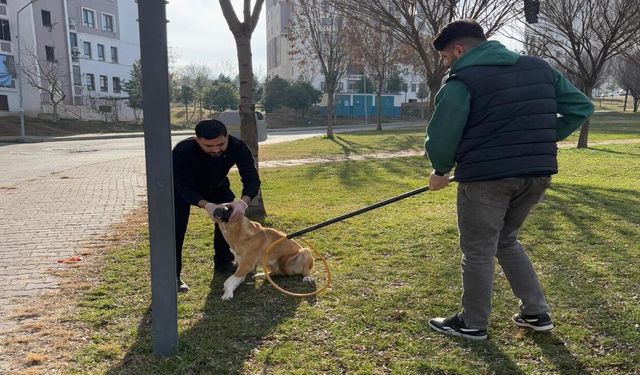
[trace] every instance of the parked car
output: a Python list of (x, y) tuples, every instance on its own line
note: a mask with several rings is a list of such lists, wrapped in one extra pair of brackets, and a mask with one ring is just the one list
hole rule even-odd
[[(226, 126), (230, 134), (240, 139), (240, 116), (238, 110), (226, 110), (218, 115), (216, 119), (224, 123)], [(259, 142), (265, 141), (267, 138), (267, 125), (265, 116), (262, 112), (256, 111), (257, 137)]]

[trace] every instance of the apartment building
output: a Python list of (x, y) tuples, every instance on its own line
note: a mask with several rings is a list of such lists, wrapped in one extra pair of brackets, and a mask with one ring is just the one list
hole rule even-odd
[[(3, 32), (0, 43), (0, 62), (4, 61), (4, 70), (0, 63), (0, 113), (19, 112), (19, 100), (16, 87), (20, 83), (16, 65), (18, 61), (17, 38), (20, 38), (21, 65), (26, 68), (38, 62), (42, 71), (49, 71), (57, 77), (65, 97), (58, 112), (59, 116), (94, 118), (113, 110), (119, 119), (129, 119), (134, 116), (125, 103), (126, 94), (122, 89), (122, 83), (129, 78), (133, 63), (140, 58), (136, 0), (38, 0), (29, 2), (25, 0), (0, 0), (0, 20)], [(51, 100), (46, 90), (38, 89), (28, 82), (27, 77), (23, 77), (23, 100), (25, 112), (30, 115), (50, 113), (52, 109)], [(11, 79), (2, 80), (2, 71), (10, 75)], [(47, 86), (46, 80), (41, 77), (42, 85)], [(19, 21), (21, 35), (17, 35)]]

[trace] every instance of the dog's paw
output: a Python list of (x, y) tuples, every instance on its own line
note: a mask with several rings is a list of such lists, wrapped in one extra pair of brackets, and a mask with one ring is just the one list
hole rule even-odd
[(233, 293), (229, 293), (225, 292), (221, 298), (223, 301), (227, 301), (232, 299), (233, 297)]
[(308, 283), (312, 283), (316, 280), (311, 276), (306, 276), (303, 278), (303, 282)]

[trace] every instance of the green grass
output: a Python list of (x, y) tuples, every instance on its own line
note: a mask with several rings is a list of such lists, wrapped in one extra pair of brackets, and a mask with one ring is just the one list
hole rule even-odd
[[(384, 130), (380, 132), (372, 131), (336, 134), (334, 141), (324, 137), (316, 137), (285, 143), (265, 145), (260, 147), (260, 160), (277, 160), (298, 159), (306, 157), (329, 157), (359, 155), (407, 150), (424, 151), (425, 125), (405, 130)], [(591, 120), (589, 141), (595, 142), (626, 139), (640, 139), (640, 113), (599, 112), (594, 114)], [(579, 131), (575, 131), (566, 141), (577, 143)]]
[[(550, 334), (535, 334), (514, 327), (509, 318), (518, 308), (505, 278), (497, 268), (489, 341), (474, 343), (442, 336), (428, 330), (427, 319), (457, 311), (461, 290), (455, 214), (455, 186), (407, 199), (309, 234), (306, 238), (328, 257), (335, 283), (329, 292), (308, 300), (286, 297), (261, 280), (241, 284), (233, 301), (221, 302), (223, 276), (211, 276), (211, 224), (199, 209), (193, 212), (185, 246), (185, 278), (193, 289), (179, 297), (180, 350), (177, 356), (165, 359), (151, 355), (148, 248), (142, 228), (139, 242), (110, 252), (101, 275), (103, 283), (82, 298), (81, 318), (91, 329), (90, 341), (77, 354), (71, 373), (145, 374), (341, 374), (586, 374), (591, 373), (628, 374), (639, 373), (640, 269), (637, 262), (640, 256), (640, 144), (560, 150), (560, 169), (544, 201), (539, 204), (521, 231), (521, 240), (536, 265), (558, 327)], [(263, 192), (269, 216), (266, 224), (290, 232), (424, 185), (429, 165), (422, 157), (370, 160), (262, 170)], [(287, 288), (295, 289), (302, 283), (296, 279), (277, 280)], [(235, 175), (232, 184), (239, 186)]]

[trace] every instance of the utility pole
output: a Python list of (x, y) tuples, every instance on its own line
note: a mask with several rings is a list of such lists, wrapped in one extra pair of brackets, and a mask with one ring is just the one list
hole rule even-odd
[(20, 136), (23, 140), (25, 137), (24, 110), (23, 101), (23, 77), (21, 63), (21, 45), (20, 22), (20, 12), (22, 11), (30, 5), (38, 1), (39, 0), (31, 0), (17, 11), (16, 15), (17, 29), (17, 33), (16, 37), (17, 41), (18, 58), (17, 60), (18, 78), (19, 82), (18, 87), (19, 95), (20, 117)]

